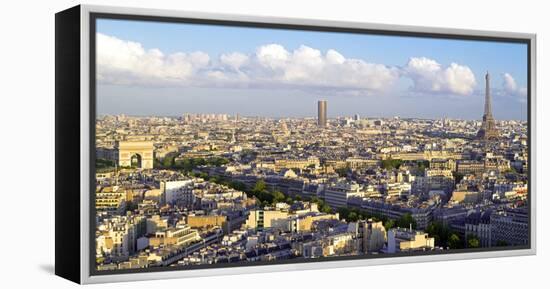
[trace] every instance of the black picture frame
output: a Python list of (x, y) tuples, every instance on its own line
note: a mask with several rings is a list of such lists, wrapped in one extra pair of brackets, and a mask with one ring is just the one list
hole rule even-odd
[[(534, 104), (534, 63), (535, 35), (505, 34), (494, 32), (465, 31), (428, 28), (377, 26), (362, 28), (351, 25), (334, 26), (329, 22), (296, 21), (302, 24), (281, 22), (271, 19), (208, 15), (206, 18), (162, 15), (170, 13), (155, 10), (149, 15), (146, 10), (131, 10), (127, 13), (122, 9), (106, 7), (79, 5), (55, 14), (55, 42), (56, 146), (56, 173), (55, 217), (56, 257), (55, 274), (77, 283), (103, 282), (113, 276), (124, 276), (123, 280), (147, 279), (151, 277), (138, 278), (134, 275), (173, 271), (182, 272), (208, 269), (242, 267), (268, 267), (274, 265), (321, 263), (332, 262), (334, 267), (338, 267), (338, 261), (354, 261), (368, 259), (395, 259), (394, 264), (404, 259), (415, 261), (412, 257), (418, 257), (442, 255), (448, 256), (475, 253), (481, 258), (490, 256), (480, 253), (519, 251), (518, 255), (533, 254), (537, 251), (534, 245), (534, 202), (535, 190), (533, 185), (534, 165), (534, 121), (532, 108)], [(401, 253), (393, 255), (343, 256), (326, 259), (295, 259), (276, 261), (230, 264), (200, 265), (186, 267), (156, 267), (136, 270), (96, 271), (93, 255), (95, 250), (94, 242), (95, 222), (95, 197), (93, 193), (95, 186), (95, 153), (82, 154), (82, 126), (88, 126), (89, 148), (95, 148), (96, 90), (95, 49), (96, 19), (111, 19), (232, 26), (296, 30), (338, 32), (381, 35), (406, 36), (426, 38), (473, 40), (527, 44), (527, 83), (527, 107), (529, 150), (529, 230), (531, 234), (528, 246), (480, 248), (441, 252), (436, 251)], [(89, 94), (87, 104), (89, 117), (87, 123), (82, 118), (82, 90), (87, 90)], [(84, 183), (82, 166), (87, 166), (89, 170), (89, 183)], [(84, 36), (89, 38), (87, 54), (82, 52)], [(83, 85), (81, 78), (87, 69), (88, 86)], [(88, 204), (88, 214), (84, 215), (81, 208), (84, 201)], [(84, 248), (83, 242), (87, 235), (89, 247)], [(96, 281), (92, 280), (96, 275), (105, 277)], [(81, 65), (87, 62), (89, 67)], [(87, 223), (88, 231), (83, 227)], [(86, 165), (82, 160), (90, 162)]]

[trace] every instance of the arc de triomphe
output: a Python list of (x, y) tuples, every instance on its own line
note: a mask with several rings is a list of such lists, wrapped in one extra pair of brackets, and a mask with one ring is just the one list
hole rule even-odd
[(118, 156), (118, 166), (123, 167), (138, 167), (144, 169), (153, 169), (153, 153), (154, 149), (153, 142), (143, 141), (121, 141), (116, 143), (115, 148), (117, 152)]

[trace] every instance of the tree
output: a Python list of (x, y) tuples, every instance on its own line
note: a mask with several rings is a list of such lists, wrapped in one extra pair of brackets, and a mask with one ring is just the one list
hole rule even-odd
[(445, 225), (440, 222), (431, 222), (426, 229), (426, 233), (435, 238), (435, 243), (437, 246), (446, 247), (448, 246), (449, 237), (451, 233), (450, 229)]
[(276, 191), (272, 193), (273, 197), (273, 201), (274, 203), (281, 202), (285, 201), (286, 197), (282, 192)]
[(260, 200), (268, 203), (269, 204), (275, 203), (274, 202), (274, 196), (270, 192), (263, 190), (265, 191), (260, 191), (257, 195), (257, 196)]
[(388, 170), (389, 169), (400, 169), (398, 168), (402, 165), (403, 161), (399, 159), (395, 159), (390, 158), (383, 160), (381, 162), (381, 167)]
[(337, 174), (341, 177), (346, 177), (348, 173), (349, 169), (347, 168), (339, 168), (335, 170)]
[(236, 190), (241, 191), (246, 191), (246, 185), (244, 183), (237, 181), (232, 181), (231, 183), (230, 181), (229, 187), (230, 187)]
[(480, 242), (479, 238), (473, 235), (469, 235), (467, 240), (468, 248), (479, 248), (480, 246)]
[(154, 158), (153, 161), (153, 167), (156, 168), (161, 168), (163, 167), (162, 163), (158, 158)]
[(315, 197), (311, 197), (310, 200), (311, 202), (319, 204), (319, 203), (321, 200), (319, 198), (314, 196)]
[(423, 161), (418, 161), (417, 164), (418, 173), (419, 175), (423, 175), (425, 171), (429, 166), (429, 161), (425, 160)]
[(350, 222), (356, 222), (359, 218), (357, 213), (353, 211), (348, 214), (348, 216), (347, 221)]
[(97, 158), (96, 161), (96, 169), (100, 169), (113, 168), (115, 167), (115, 163), (112, 161), (107, 159), (103, 159)]
[(450, 235), (448, 243), (449, 243), (449, 248), (454, 249), (459, 249), (463, 248), (463, 242), (459, 236), (455, 233), (454, 233)]
[(161, 165), (165, 168), (173, 168), (175, 165), (175, 157), (178, 155), (173, 153), (168, 153), (163, 159)]
[(340, 207), (337, 209), (338, 215), (339, 213), (339, 217), (342, 221), (342, 219), (346, 219), (347, 220), (349, 215), (351, 212), (351, 210), (349, 208), (345, 207)]
[(181, 160), (175, 161), (177, 154), (170, 153), (166, 155), (162, 162), (162, 166), (166, 168), (179, 169), (184, 171), (189, 172), (198, 167), (207, 165), (210, 166), (214, 166), (218, 167), (229, 163), (228, 159), (221, 157), (212, 157), (207, 159), (201, 158), (185, 158)]
[(406, 213), (400, 218), (396, 221), (397, 226), (403, 228), (407, 228), (411, 225), (413, 229), (415, 229), (417, 225), (416, 221), (412, 216), (410, 213)]
[(344, 220), (344, 219), (349, 222), (355, 222), (359, 220), (372, 219), (374, 220), (372, 221), (377, 221), (375, 217), (369, 216), (369, 212), (355, 208), (340, 207), (337, 210), (340, 220)]
[(391, 219), (390, 219), (388, 220), (384, 223), (384, 226), (387, 231), (388, 230), (394, 227), (395, 227), (395, 220)]
[(463, 178), (464, 176), (465, 175), (457, 172), (454, 172), (452, 173), (454, 178), (455, 183), (459, 183)]
[(332, 214), (332, 208), (328, 205), (323, 203), (320, 207), (320, 212), (326, 213), (328, 214)]
[(388, 218), (387, 216), (378, 214), (375, 214), (370, 217), (375, 221), (382, 221), (384, 223), (388, 222), (389, 220), (393, 221), (394, 223), (394, 227), (395, 225), (395, 220), (391, 219)]
[(206, 160), (206, 164), (217, 167), (222, 166), (230, 162), (229, 161), (229, 160), (225, 158), (221, 157), (214, 157)]
[(193, 159), (194, 158), (190, 159), (191, 163), (193, 164), (193, 168), (197, 167), (198, 166), (203, 166), (207, 164), (206, 160), (203, 158), (195, 158)]
[(255, 185), (253, 189), (253, 192), (260, 193), (258, 192), (263, 192), (267, 190), (267, 186), (264, 180), (258, 180)]
[(126, 204), (126, 209), (127, 213), (128, 211), (132, 212), (138, 208), (138, 205), (132, 201), (127, 201)]

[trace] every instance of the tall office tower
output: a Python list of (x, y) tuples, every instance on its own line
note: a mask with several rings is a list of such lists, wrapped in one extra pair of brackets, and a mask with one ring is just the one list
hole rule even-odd
[(327, 101), (325, 100), (319, 100), (318, 103), (318, 126), (322, 127), (326, 127), (327, 125)]
[(485, 103), (484, 112), (481, 128), (478, 130), (477, 137), (483, 140), (493, 140), (498, 139), (498, 131), (496, 127), (495, 121), (492, 114), (492, 108), (490, 90), (490, 76), (488, 72), (485, 77), (486, 83)]

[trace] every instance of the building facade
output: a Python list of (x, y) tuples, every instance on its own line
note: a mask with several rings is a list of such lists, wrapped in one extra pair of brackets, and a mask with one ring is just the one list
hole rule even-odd
[(143, 141), (121, 141), (116, 143), (115, 147), (116, 155), (118, 166), (123, 167), (134, 167), (144, 169), (153, 169), (154, 149), (153, 142)]
[(317, 123), (319, 127), (326, 127), (327, 125), (327, 101), (325, 100), (319, 100), (318, 103), (318, 123)]

